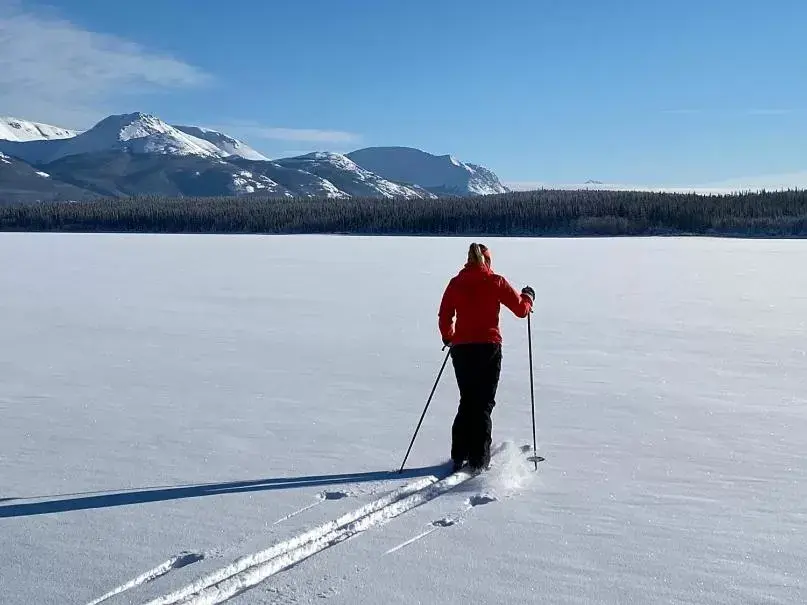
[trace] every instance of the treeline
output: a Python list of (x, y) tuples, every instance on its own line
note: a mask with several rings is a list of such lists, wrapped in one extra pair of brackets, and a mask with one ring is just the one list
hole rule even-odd
[(277, 200), (257, 197), (197, 198), (168, 199), (152, 197), (0, 206), (0, 230), (15, 231), (311, 234), (316, 233), (553, 236), (599, 236), (680, 234), (785, 237), (807, 237), (807, 191), (763, 192), (716, 196), (625, 191), (569, 191), (545, 190), (469, 198), (447, 198), (436, 200), (388, 200), (366, 199), (332, 200)]

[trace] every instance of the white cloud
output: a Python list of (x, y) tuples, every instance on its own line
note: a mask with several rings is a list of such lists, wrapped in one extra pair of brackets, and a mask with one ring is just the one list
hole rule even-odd
[(199, 86), (210, 80), (210, 76), (198, 68), (171, 57), (151, 52), (139, 45), (118, 37), (86, 30), (66, 20), (54, 17), (43, 17), (23, 8), (19, 4), (0, 0), (0, 113), (68, 127), (87, 127), (104, 115), (113, 102), (129, 95), (137, 95), (161, 90)]
[(228, 124), (211, 127), (217, 130), (229, 133), (244, 139), (262, 139), (267, 140), (308, 143), (320, 143), (339, 144), (354, 143), (361, 140), (361, 136), (355, 133), (337, 130), (329, 130), (302, 128), (271, 127), (249, 122), (233, 122)]

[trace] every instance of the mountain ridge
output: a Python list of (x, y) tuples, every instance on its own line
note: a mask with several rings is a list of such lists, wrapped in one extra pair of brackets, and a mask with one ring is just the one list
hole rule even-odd
[(462, 162), (451, 155), (438, 156), (415, 148), (386, 146), (388, 147), (368, 147), (352, 152), (346, 155), (359, 165), (385, 178), (399, 182), (415, 182), (429, 190), (460, 195), (486, 195), (503, 193), (507, 191), (493, 172), (483, 166)]
[[(493, 172), (477, 164), (465, 163), (450, 155), (438, 156), (416, 149), (401, 147), (371, 147), (346, 154), (318, 151), (294, 157), (270, 159), (244, 142), (222, 132), (198, 126), (169, 124), (153, 114), (134, 112), (107, 116), (88, 130), (76, 131), (40, 123), (5, 117), (1, 123), (9, 126), (0, 132), (0, 152), (30, 165), (35, 173), (38, 169), (53, 174), (54, 182), (60, 181), (96, 195), (125, 196), (141, 194), (216, 196), (260, 193), (272, 197), (360, 197), (433, 199), (444, 196), (485, 195), (507, 191)], [(15, 186), (0, 181), (0, 197), (8, 197)]]
[(76, 136), (80, 131), (67, 129), (47, 124), (18, 119), (10, 116), (0, 116), (0, 139), (18, 142), (27, 142), (37, 140), (50, 140), (68, 138)]

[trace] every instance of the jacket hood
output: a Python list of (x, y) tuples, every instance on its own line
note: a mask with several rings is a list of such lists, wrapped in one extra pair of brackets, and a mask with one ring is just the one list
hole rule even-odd
[(481, 278), (492, 275), (493, 271), (489, 266), (476, 264), (466, 263), (459, 273), (466, 278)]

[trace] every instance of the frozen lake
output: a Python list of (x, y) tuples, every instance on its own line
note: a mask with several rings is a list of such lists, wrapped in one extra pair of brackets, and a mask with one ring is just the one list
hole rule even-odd
[[(0, 604), (90, 604), (120, 586), (104, 603), (173, 603), (184, 588), (219, 571), (243, 583), (267, 567), (235, 569), (234, 563), (375, 501), (400, 487), (444, 473), (457, 390), (448, 367), (402, 477), (388, 474), (399, 465), (443, 358), (436, 314), (443, 287), (462, 265), (470, 238), (397, 238), (0, 234)], [(532, 284), (538, 295), (533, 325), (539, 453), (547, 458), (535, 474), (509, 446), (490, 472), (395, 516), (387, 506), (350, 540), (344, 532), (292, 568), (279, 568), (230, 603), (525, 603), (807, 603), (807, 271), (807, 242), (703, 239), (488, 239), (496, 269), (518, 288)], [(526, 324), (503, 309), (504, 362), (494, 419), (494, 442), (531, 443)], [(186, 602), (217, 603), (226, 598), (212, 588)]]

